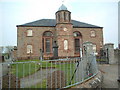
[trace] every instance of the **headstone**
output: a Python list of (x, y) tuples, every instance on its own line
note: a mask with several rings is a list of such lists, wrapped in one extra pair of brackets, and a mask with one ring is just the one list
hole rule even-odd
[(17, 47), (15, 45), (12, 52), (13, 56), (13, 61), (17, 61)]
[(43, 58), (43, 51), (44, 50), (40, 49), (40, 59), (42, 62)]
[(56, 41), (54, 41), (53, 46), (53, 58), (56, 59), (58, 58), (58, 46)]

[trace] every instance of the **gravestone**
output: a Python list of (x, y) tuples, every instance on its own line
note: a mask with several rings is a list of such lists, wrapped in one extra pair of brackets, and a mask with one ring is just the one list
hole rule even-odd
[(58, 71), (55, 71), (50, 74), (49, 75), (47, 78), (47, 88), (58, 88), (59, 89), (66, 86), (66, 80), (64, 72), (62, 71), (56, 70)]
[(53, 59), (57, 59), (58, 57), (58, 46), (56, 41), (54, 41), (53, 46)]
[(43, 58), (43, 51), (44, 50), (40, 49), (40, 59), (42, 62)]

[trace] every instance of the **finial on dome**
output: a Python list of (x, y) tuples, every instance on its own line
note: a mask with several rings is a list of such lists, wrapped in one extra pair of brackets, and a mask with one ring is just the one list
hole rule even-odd
[(64, 2), (64, 0), (62, 0), (62, 5)]

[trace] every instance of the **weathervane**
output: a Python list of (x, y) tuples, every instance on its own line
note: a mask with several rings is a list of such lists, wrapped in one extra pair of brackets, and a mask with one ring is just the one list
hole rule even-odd
[(63, 4), (65, 0), (62, 0), (62, 4)]

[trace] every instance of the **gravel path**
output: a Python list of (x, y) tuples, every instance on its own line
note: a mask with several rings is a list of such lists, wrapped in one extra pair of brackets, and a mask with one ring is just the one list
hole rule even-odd
[(42, 82), (47, 76), (49, 74), (57, 70), (55, 69), (50, 70), (52, 69), (43, 69), (41, 70), (40, 70), (35, 73), (31, 75), (30, 75), (27, 77), (20, 79), (20, 84), (21, 82), (20, 87), (22, 88), (29, 87), (37, 84)]
[(103, 88), (118, 88), (118, 80), (117, 82), (118, 76), (118, 67), (117, 63), (116, 65), (102, 64), (100, 65), (99, 63), (99, 68), (101, 72), (102, 70), (104, 77), (102, 87)]

